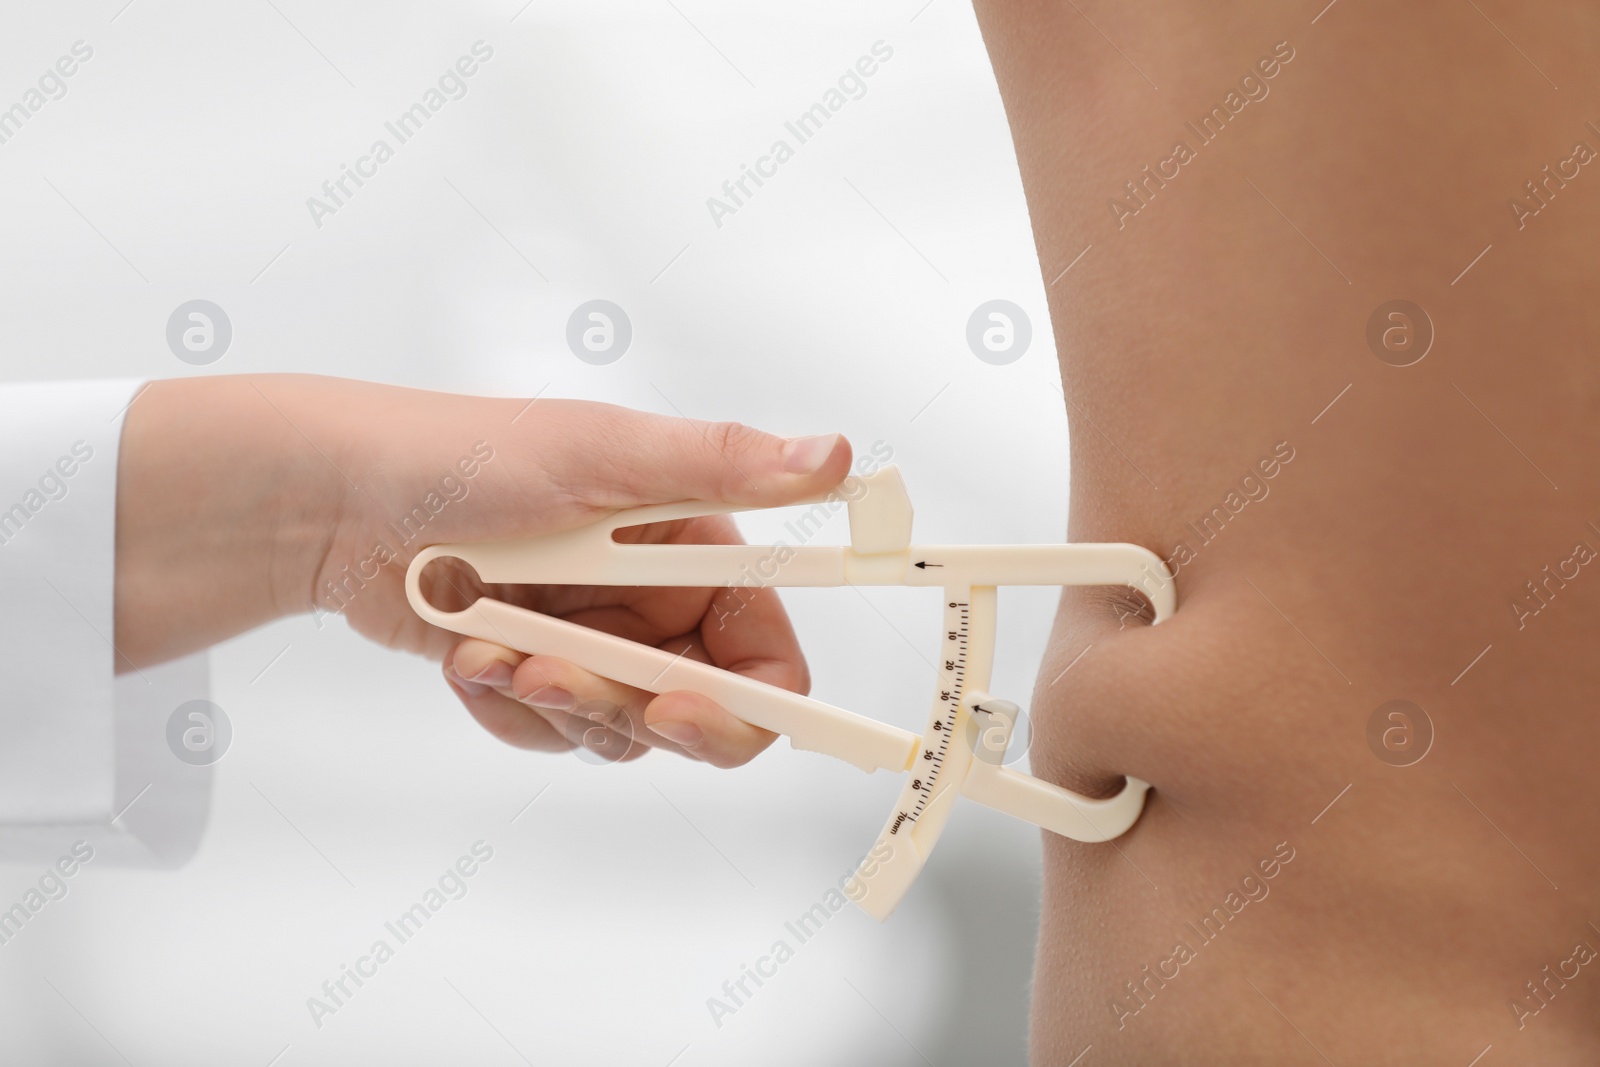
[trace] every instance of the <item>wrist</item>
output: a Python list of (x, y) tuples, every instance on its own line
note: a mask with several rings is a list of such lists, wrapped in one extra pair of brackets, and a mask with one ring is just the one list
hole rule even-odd
[(336, 378), (299, 374), (277, 374), (242, 377), (261, 424), (256, 428), (266, 462), (262, 475), (266, 493), (252, 513), (271, 524), (257, 548), (257, 558), (266, 558), (268, 568), (262, 592), (268, 597), (274, 618), (312, 611), (315, 583), (351, 503), (352, 483), (361, 467), (352, 465), (335, 396), (352, 383)]
[(127, 410), (119, 455), (116, 566), (116, 642), (133, 663), (153, 663), (194, 651), (283, 615), (309, 609), (313, 581), (344, 502), (344, 479), (323, 455), (331, 446), (317, 439), (326, 430), (315, 402), (317, 379), (299, 376), (224, 376), (151, 382)]

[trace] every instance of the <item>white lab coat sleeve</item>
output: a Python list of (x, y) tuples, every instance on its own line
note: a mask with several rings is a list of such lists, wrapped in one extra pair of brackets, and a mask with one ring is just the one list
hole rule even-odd
[(182, 702), (209, 696), (204, 653), (154, 667), (134, 666), (113, 649), (117, 469), (122, 420), (143, 384), (134, 380), (0, 384), (0, 862), (50, 862), (78, 839), (94, 844), (96, 861), (145, 866), (177, 866), (193, 853), (205, 824), (211, 769), (182, 762), (166, 746), (166, 720)]

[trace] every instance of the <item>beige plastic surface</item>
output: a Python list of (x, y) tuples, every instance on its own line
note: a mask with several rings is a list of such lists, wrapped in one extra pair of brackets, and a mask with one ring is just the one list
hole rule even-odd
[[(1016, 720), (1016, 706), (987, 694), (994, 647), (996, 585), (1128, 585), (1148, 597), (1158, 623), (1171, 616), (1175, 606), (1175, 584), (1158, 556), (1134, 544), (919, 546), (910, 544), (912, 509), (899, 470), (891, 465), (804, 504), (846, 500), (849, 511), (851, 546), (667, 545), (618, 543), (614, 531), (648, 523), (749, 509), (688, 502), (627, 510), (584, 528), (515, 541), (430, 546), (414, 557), (406, 577), (407, 596), (418, 616), (442, 628), (528, 652), (559, 656), (600, 675), (652, 692), (686, 689), (706, 694), (746, 721), (789, 737), (793, 747), (832, 755), (862, 769), (911, 772), (892, 814), (857, 873), (858, 903), (880, 921), (888, 916), (918, 875), (960, 795), (1067, 837), (1086, 842), (1108, 841), (1129, 829), (1141, 813), (1148, 784), (1131, 778), (1116, 797), (1095, 801), (1005, 766), (1001, 760)], [(429, 561), (448, 556), (468, 562), (485, 582), (705, 587), (892, 585), (943, 587), (946, 636), (929, 724), (921, 735), (707, 665), (489, 598), (456, 612), (439, 611), (421, 595), (419, 576)]]

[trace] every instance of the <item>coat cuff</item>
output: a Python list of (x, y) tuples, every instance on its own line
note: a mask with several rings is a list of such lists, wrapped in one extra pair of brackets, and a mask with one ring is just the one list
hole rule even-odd
[(204, 654), (151, 668), (135, 669), (113, 649), (117, 466), (123, 417), (144, 383), (136, 380), (0, 384), (0, 694), (0, 861), (57, 851), (66, 837), (92, 839), (117, 862), (176, 863), (192, 852), (206, 817), (210, 768), (189, 766), (165, 749), (165, 719), (181, 702), (208, 696)]

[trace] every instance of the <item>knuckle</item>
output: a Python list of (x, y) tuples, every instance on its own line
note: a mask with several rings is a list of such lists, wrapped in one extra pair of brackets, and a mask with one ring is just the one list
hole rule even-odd
[(722, 460), (719, 490), (724, 498), (736, 493), (746, 485), (745, 477), (738, 469), (740, 460), (755, 453), (765, 442), (767, 435), (743, 423), (723, 421), (709, 424), (705, 429), (706, 439)]
[(537, 481), (531, 492), (546, 512), (588, 516), (626, 503), (625, 489), (617, 479), (624, 471), (615, 464), (594, 461), (596, 449), (614, 454), (637, 454), (637, 432), (610, 416), (609, 410), (597, 405), (592, 407), (563, 408), (544, 421), (528, 444), (531, 461), (523, 469)]
[(748, 451), (755, 440), (760, 436), (759, 432), (742, 423), (730, 421), (712, 422), (706, 426), (706, 438), (719, 453), (726, 454)]

